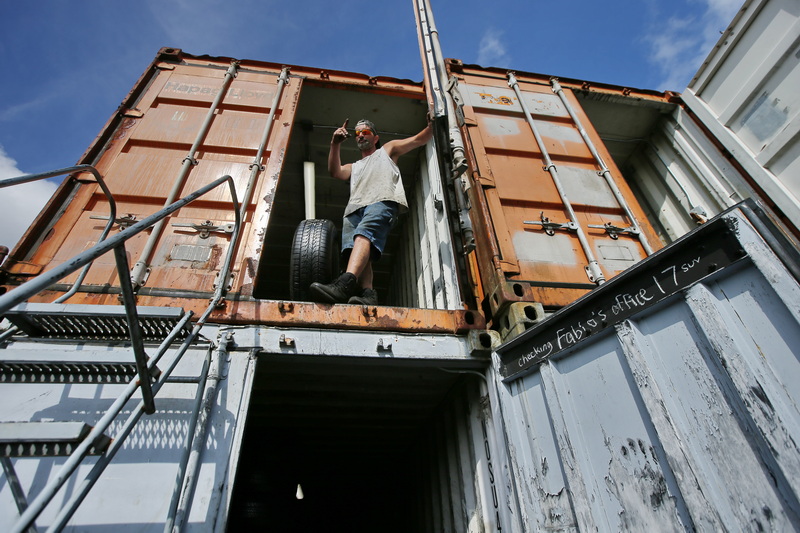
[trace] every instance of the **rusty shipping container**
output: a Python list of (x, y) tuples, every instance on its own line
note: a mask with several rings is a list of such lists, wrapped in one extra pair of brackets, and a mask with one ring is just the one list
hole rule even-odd
[(448, 74), (458, 80), (458, 92), (463, 102), (463, 132), (472, 178), (470, 199), (473, 203), (479, 266), (488, 312), (496, 318), (512, 302), (535, 302), (548, 309), (561, 307), (643, 259), (661, 244), (646, 217), (570, 88), (539, 76), (516, 75), (466, 66), (457, 61), (449, 61)]
[[(116, 228), (121, 230), (222, 175), (232, 175), (241, 209), (242, 226), (238, 242), (232, 242), (235, 210), (229, 190), (222, 186), (176, 213), (149, 233), (140, 234), (126, 243), (139, 305), (169, 305), (197, 311), (203, 307), (218, 283), (230, 285), (224, 307), (213, 314), (215, 322), (351, 327), (372, 327), (416, 331), (454, 332), (483, 327), (482, 314), (464, 308), (457, 284), (455, 251), (438, 245), (449, 242), (449, 222), (434, 202), (443, 195), (432, 148), (402, 158), (400, 165), (413, 208), (393, 237), (383, 262), (377, 264), (376, 285), (389, 308), (366, 313), (354, 308), (325, 309), (299, 301), (289, 303), (291, 237), (304, 216), (304, 165), (325, 170), (330, 134), (348, 116), (369, 116), (392, 131), (381, 132), (384, 140), (414, 133), (425, 126), (424, 92), (419, 84), (348, 73), (219, 58), (195, 57), (175, 49), (163, 49), (80, 162), (96, 166), (117, 201)], [(72, 175), (5, 263), (7, 278), (17, 282), (59, 265), (97, 242), (110, 209), (101, 188), (86, 173)], [(97, 258), (71, 303), (115, 303), (119, 291), (114, 258)], [(339, 229), (349, 187), (320, 172), (314, 191), (319, 219), (331, 219)], [(68, 290), (77, 277), (77, 272), (32, 301), (51, 301)], [(229, 246), (236, 250), (231, 280), (215, 279)], [(355, 147), (347, 146), (342, 157), (356, 159)]]
[[(563, 306), (597, 285), (598, 279), (609, 279), (647, 256), (652, 247), (660, 248), (660, 242), (572, 91), (540, 76), (513, 75), (466, 66), (457, 61), (450, 61), (448, 73), (458, 80), (458, 91), (463, 101), (464, 133), (474, 185), (471, 198), (485, 217), (476, 235), (485, 249), (495, 251), (495, 257), (480, 260), (486, 288), (493, 306), (504, 305), (503, 298), (523, 291), (529, 299), (550, 308)], [(504, 279), (488, 281), (495, 276), (486, 267), (494, 263), (498, 263)], [(590, 263), (597, 263), (597, 270), (590, 269)], [(582, 250), (581, 237), (588, 245)]]
[[(0, 529), (188, 531), (487, 531), (800, 530), (798, 370), (800, 267), (794, 180), (798, 119), (792, 111), (800, 12), (792, 0), (747, 0), (684, 95), (467, 64), (442, 55), (429, 1), (415, 0), (423, 78), (421, 82), (262, 61), (192, 55), (174, 47), (161, 50), (0, 269), (0, 460)], [(331, 132), (347, 118), (370, 117), (384, 141), (414, 135), (425, 125), (430, 114), (435, 138), (399, 160), (409, 204), (374, 271), (380, 306), (332, 305), (309, 302), (298, 267), (314, 255), (330, 275), (349, 187), (325, 172)], [(359, 152), (346, 142), (342, 160), (355, 161)]]

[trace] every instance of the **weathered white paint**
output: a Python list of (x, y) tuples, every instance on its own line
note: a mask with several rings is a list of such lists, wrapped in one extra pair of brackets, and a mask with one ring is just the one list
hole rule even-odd
[[(189, 383), (167, 383), (156, 397), (156, 413), (142, 418), (68, 524), (68, 528), (85, 531), (135, 527), (142, 531), (162, 530), (176, 482), (178, 466), (198, 385)], [(238, 457), (237, 443), (240, 439), (251, 386), (252, 361), (246, 352), (232, 355), (223, 365), (225, 393), (220, 395), (212, 410), (207, 440), (201, 463), (196, 492), (186, 524), (188, 531), (207, 531), (219, 526), (217, 519), (222, 516), (222, 527), (230, 495), (229, 488)], [(1, 385), (3, 401), (0, 405), (0, 421), (81, 421), (93, 426), (123, 389), (125, 385), (55, 384), (5, 384)], [(29, 501), (54, 477), (66, 458), (13, 458), (12, 462)], [(65, 355), (64, 360), (75, 360), (82, 352), (90, 357), (99, 352), (118, 359), (127, 352), (129, 361), (133, 356), (124, 346), (83, 343), (48, 345), (51, 350), (58, 346)], [(52, 521), (59, 506), (69, 498), (96, 460), (89, 458), (76, 472), (75, 480), (68, 482), (35, 522), (41, 531)], [(0, 529), (9, 531), (19, 516), (4, 475), (0, 488)], [(201, 348), (187, 351), (172, 376), (197, 376), (207, 352)], [(135, 395), (106, 434), (113, 438), (139, 400)], [(14, 349), (35, 349), (43, 343), (15, 343)]]
[(724, 215), (748, 256), (616, 325), (587, 337), (580, 343), (545, 361), (533, 372), (504, 384), (498, 380), (502, 417), (521, 514), (530, 532), (548, 528), (612, 531), (743, 530), (786, 531), (800, 527), (800, 358), (800, 285), (739, 210)]
[(686, 103), (795, 225), (800, 225), (800, 114), (800, 26), (800, 5), (794, 0), (747, 0), (740, 11), (683, 94)]

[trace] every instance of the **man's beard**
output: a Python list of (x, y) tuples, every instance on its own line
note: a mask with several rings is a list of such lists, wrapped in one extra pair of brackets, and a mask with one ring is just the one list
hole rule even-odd
[(360, 150), (368, 149), (371, 145), (370, 141), (366, 139), (358, 139), (357, 141), (357, 145)]

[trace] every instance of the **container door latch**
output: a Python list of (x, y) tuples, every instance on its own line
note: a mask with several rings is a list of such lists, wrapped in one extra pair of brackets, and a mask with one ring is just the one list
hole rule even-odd
[(640, 232), (637, 228), (633, 227), (629, 227), (625, 228), (617, 227), (610, 223), (607, 223), (603, 225), (588, 225), (589, 228), (600, 229), (604, 229), (611, 239), (617, 240), (621, 234), (626, 234), (638, 236)]
[(547, 235), (551, 236), (555, 235), (555, 231), (558, 230), (577, 231), (578, 227), (576, 223), (570, 221), (570, 222), (563, 223), (551, 222), (549, 218), (544, 216), (543, 211), (540, 215), (540, 221), (523, 221), (524, 224), (537, 225), (541, 225)]
[(206, 221), (200, 224), (186, 223), (173, 223), (172, 227), (186, 227), (198, 232), (201, 239), (205, 239), (209, 237), (211, 233), (233, 234), (235, 224), (231, 223), (219, 225), (216, 225), (207, 219)]

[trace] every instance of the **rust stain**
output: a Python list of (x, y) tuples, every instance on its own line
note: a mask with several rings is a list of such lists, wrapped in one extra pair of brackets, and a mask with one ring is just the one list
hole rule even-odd
[(205, 269), (210, 270), (218, 270), (219, 266), (222, 256), (222, 246), (218, 244), (214, 244), (211, 248), (211, 256), (205, 265)]
[(495, 96), (489, 93), (477, 93), (477, 95), (481, 97), (482, 100), (486, 101), (491, 104), (497, 105), (501, 105), (510, 106), (514, 105), (514, 101), (518, 99), (514, 98), (510, 98), (506, 96)]
[(128, 130), (132, 128), (136, 123), (138, 119), (130, 118), (125, 118), (121, 123), (119, 127), (113, 137), (112, 142), (125, 138), (128, 134)]
[[(463, 334), (472, 329), (486, 329), (486, 322), (482, 314), (466, 310), (437, 310), (376, 306), (376, 315), (369, 321), (364, 314), (362, 306), (320, 304), (304, 302), (287, 302), (271, 300), (239, 301), (232, 294), (224, 309), (213, 311), (209, 323), (267, 325), (281, 327), (303, 327), (341, 329), (355, 329), (417, 333)], [(208, 300), (203, 298), (181, 298), (144, 295), (137, 296), (137, 305), (167, 307), (180, 307), (199, 316), (204, 312), (208, 305)], [(70, 299), (70, 303), (92, 303), (118, 305), (117, 294), (78, 293)], [(50, 302), (62, 293), (54, 291), (45, 291), (29, 301)]]
[(253, 258), (246, 258), (245, 265), (246, 270), (248, 275), (251, 279), (255, 279), (257, 274), (257, 260)]

